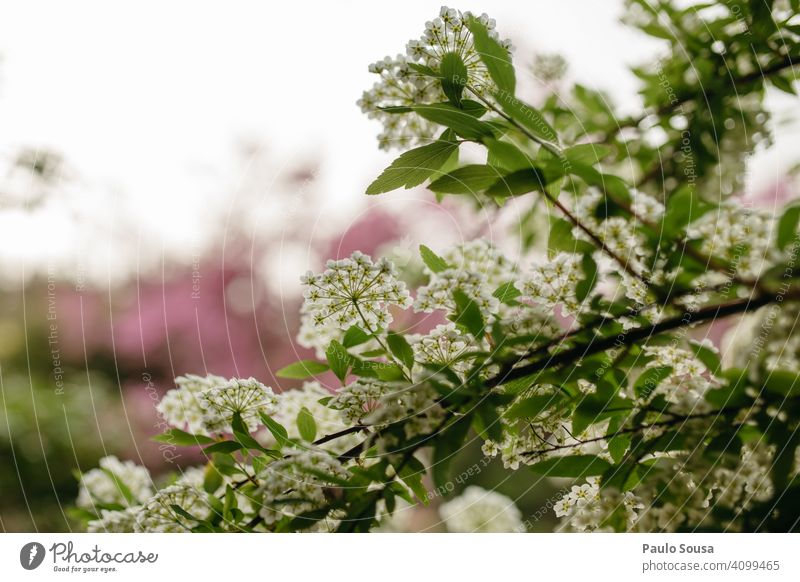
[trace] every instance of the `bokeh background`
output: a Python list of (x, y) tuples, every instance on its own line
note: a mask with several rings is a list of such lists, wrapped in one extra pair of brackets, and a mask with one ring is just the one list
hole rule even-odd
[[(143, 2), (131, 3), (35, 1), (4, 2), (0, 7), (0, 531), (63, 531), (75, 528), (68, 509), (78, 491), (74, 471), (87, 470), (108, 453), (144, 464), (156, 475), (200, 460), (191, 451), (162, 449), (148, 438), (162, 431), (154, 406), (176, 376), (187, 373), (253, 376), (281, 391), (297, 386), (274, 375), (284, 364), (313, 355), (296, 342), (301, 273), (353, 251), (390, 255), (413, 276), (420, 242), (438, 248), (482, 235), (509, 249), (520, 207), (477, 211), (450, 200), (440, 205), (423, 189), (367, 199), (363, 188), (393, 157), (377, 148), (378, 127), (363, 116), (354, 102), (372, 82), (367, 63), (398, 52), (438, 13), (439, 2)], [(562, 54), (570, 65), (563, 84), (575, 82), (606, 90), (623, 114), (638, 111), (637, 80), (626, 67), (656, 57), (664, 47), (619, 23), (623, 6), (616, 0), (506, 1), (468, 2), (456, 7), (494, 16), (502, 35), (513, 39), (525, 99), (535, 103), (560, 83), (537, 81), (533, 65), (538, 55)], [(768, 206), (797, 195), (793, 150), (800, 135), (790, 96), (769, 93), (776, 147), (754, 154), (748, 162), (746, 196)], [(463, 452), (454, 474), (466, 474), (456, 489), (472, 485), (495, 488), (516, 500), (531, 530), (550, 530), (559, 484), (517, 478), (493, 464), (474, 471), (478, 450)], [(434, 518), (421, 513), (408, 529), (437, 529)]]

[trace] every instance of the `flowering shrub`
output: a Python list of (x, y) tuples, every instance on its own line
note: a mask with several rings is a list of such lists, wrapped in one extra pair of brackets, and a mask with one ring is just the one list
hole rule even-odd
[[(675, 47), (659, 63), (638, 69), (647, 115), (619, 119), (605, 96), (579, 85), (548, 97), (538, 109), (516, 97), (516, 77), (508, 42), (499, 40), (493, 20), (445, 8), (407, 48), (407, 54), (370, 66), (381, 79), (360, 99), (361, 108), (383, 124), (380, 147), (414, 147), (401, 154), (366, 190), (372, 195), (424, 184), (439, 196), (465, 196), (483, 205), (533, 202), (520, 226), (522, 259), (516, 260), (481, 238), (439, 252), (420, 246), (427, 281), (411, 293), (391, 262), (358, 253), (305, 276), (302, 341), (317, 351), (318, 359), (295, 362), (277, 375), (302, 380), (331, 370), (342, 386), (331, 394), (311, 380), (299, 390), (278, 393), (254, 379), (185, 376), (163, 399), (159, 410), (174, 427), (156, 440), (203, 447), (209, 462), (152, 491), (141, 470), (111, 458), (82, 476), (80, 502), (92, 531), (361, 531), (395, 529), (398, 511), (430, 500), (429, 485), (446, 492), (452, 458), (477, 434), (486, 457), (498, 457), (507, 470), (572, 481), (552, 507), (564, 531), (795, 530), (800, 520), (798, 342), (792, 328), (800, 313), (796, 268), (800, 207), (792, 203), (776, 215), (743, 206), (730, 190), (749, 150), (770, 140), (761, 103), (767, 84), (793, 94), (793, 62), (800, 57), (800, 37), (791, 10), (778, 8), (765, 15), (767, 4), (724, 3), (685, 8), (631, 1), (626, 20)], [(472, 487), (440, 506), (440, 516), (450, 531), (522, 531), (524, 518), (508, 497)], [(749, 341), (732, 341), (724, 360), (717, 346), (705, 337), (706, 323), (746, 314), (751, 320)], [(449, 320), (420, 335), (391, 327), (400, 310), (440, 314)], [(546, 83), (558, 82), (564, 63), (543, 58)], [(545, 229), (538, 255), (530, 230)], [(478, 150), (481, 159), (457, 160)]]

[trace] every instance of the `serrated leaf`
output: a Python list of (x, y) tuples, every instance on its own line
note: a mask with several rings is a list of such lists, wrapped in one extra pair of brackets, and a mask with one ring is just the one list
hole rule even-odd
[(466, 23), (473, 36), (473, 43), (476, 50), (487, 69), (492, 79), (499, 89), (512, 95), (515, 93), (516, 83), (515, 73), (509, 51), (490, 36), (486, 26), (473, 16)]
[[(470, 113), (447, 103), (437, 103), (425, 105), (416, 105), (412, 107), (413, 111), (425, 119), (451, 129), (457, 134), (465, 139), (478, 141), (485, 137), (494, 135), (495, 131), (494, 127), (490, 124), (477, 118)], [(433, 169), (439, 169), (440, 165)]]
[(482, 314), (477, 304), (460, 290), (454, 290), (453, 295), (456, 305), (456, 312), (451, 316), (451, 320), (465, 329), (476, 338), (481, 338), (485, 330), (485, 322)]
[[(449, 139), (440, 139), (430, 144), (415, 148), (403, 153), (368, 186), (365, 194), (372, 195), (388, 192), (402, 187), (408, 189), (419, 185), (429, 178), (447, 162), (459, 145), (454, 141)], [(471, 116), (462, 113), (466, 118)]]
[(462, 95), (467, 82), (468, 72), (463, 60), (459, 54), (454, 52), (448, 52), (441, 57), (440, 66), (440, 80), (443, 92), (454, 106), (460, 107)]
[(356, 325), (352, 325), (345, 333), (342, 340), (342, 344), (347, 348), (358, 346), (368, 341), (372, 336)]
[(235, 441), (222, 441), (206, 447), (203, 449), (204, 453), (209, 454), (215, 453), (230, 454), (245, 448), (243, 445)]
[(449, 264), (428, 247), (425, 245), (420, 245), (419, 249), (420, 251), (420, 255), (425, 265), (434, 273), (438, 273), (450, 268)]
[(437, 179), (427, 187), (434, 192), (452, 194), (475, 194), (481, 192), (493, 184), (503, 176), (503, 172), (494, 166), (474, 164), (461, 167)]
[(487, 189), (486, 193), (491, 196), (504, 197), (511, 197), (520, 195), (535, 191), (542, 191), (546, 185), (546, 178), (543, 172), (536, 168), (528, 168), (530, 169), (519, 170), (506, 175), (497, 181)]
[(296, 423), (300, 435), (306, 442), (312, 442), (315, 440), (317, 432), (317, 426), (314, 418), (311, 412), (306, 407), (302, 407), (297, 416)]
[(291, 364), (279, 370), (276, 374), (279, 377), (289, 379), (302, 379), (322, 373), (330, 369), (327, 364), (313, 360), (302, 360)]
[(521, 291), (516, 286), (514, 282), (509, 282), (500, 286), (493, 292), (493, 296), (498, 299), (501, 303), (508, 304), (515, 304), (517, 299), (522, 295)]
[(388, 332), (386, 339), (389, 348), (393, 355), (409, 370), (413, 369), (414, 359), (414, 353), (412, 348), (403, 335), (393, 332)]
[(516, 122), (524, 127), (531, 133), (543, 140), (550, 143), (558, 143), (558, 137), (555, 131), (540, 112), (533, 107), (516, 98), (513, 94), (500, 91), (493, 93), (504, 112)]
[(354, 362), (354, 358), (350, 355), (342, 344), (336, 340), (332, 340), (326, 352), (326, 356), (331, 370), (341, 382), (344, 382), (350, 368)]
[(513, 144), (506, 141), (488, 138), (482, 140), (488, 151), (487, 164), (494, 166), (498, 166), (509, 171), (516, 171), (536, 167), (536, 165), (530, 157)]

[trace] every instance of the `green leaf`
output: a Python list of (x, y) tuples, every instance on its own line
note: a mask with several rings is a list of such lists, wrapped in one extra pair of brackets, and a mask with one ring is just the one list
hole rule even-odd
[(486, 193), (491, 196), (504, 197), (511, 197), (520, 195), (535, 191), (539, 191), (543, 190), (546, 184), (546, 177), (542, 171), (536, 168), (528, 168), (530, 169), (519, 170), (504, 176), (487, 189)]
[(371, 337), (369, 334), (356, 325), (352, 325), (345, 333), (342, 340), (343, 346), (347, 348), (353, 347), (367, 342)]
[(591, 254), (587, 252), (582, 256), (582, 268), (584, 276), (577, 284), (575, 290), (577, 299), (582, 302), (586, 299), (598, 281), (598, 267)]
[(398, 470), (398, 475), (403, 481), (414, 493), (420, 501), (427, 505), (429, 501), (427, 491), (423, 484), (422, 480), (425, 474), (425, 468), (419, 460), (412, 455), (405, 464)]
[(566, 477), (578, 479), (590, 476), (602, 475), (606, 471), (611, 468), (611, 464), (606, 460), (594, 455), (566, 455), (568, 456), (554, 457), (550, 458), (530, 466), (530, 469), (536, 473), (551, 477)]
[(438, 273), (450, 268), (451, 268), (449, 264), (428, 247), (425, 245), (420, 245), (419, 249), (422, 260), (431, 272)]
[(459, 54), (452, 52), (448, 52), (443, 55), (441, 59), (440, 70), (442, 90), (452, 104), (460, 108), (462, 95), (467, 82), (468, 72), (465, 64)]
[(715, 207), (714, 206), (698, 197), (693, 187), (686, 186), (680, 189), (667, 199), (666, 210), (663, 221), (663, 234), (665, 238), (670, 239), (680, 234), (684, 228)]
[(463, 166), (437, 179), (427, 187), (434, 192), (452, 194), (475, 194), (481, 192), (496, 182), (504, 174), (497, 168), (490, 165), (476, 165)]
[(482, 314), (477, 304), (460, 290), (454, 290), (453, 295), (456, 305), (456, 312), (450, 317), (456, 324), (463, 327), (476, 338), (482, 338), (485, 328), (485, 322)]
[(800, 376), (796, 373), (786, 370), (778, 370), (769, 372), (764, 382), (764, 387), (767, 391), (787, 398), (797, 396), (800, 392)]
[(290, 439), (288, 437), (288, 431), (281, 424), (262, 412), (259, 415), (263, 423), (276, 440), (277, 444), (281, 447), (291, 443)]
[[(495, 130), (492, 125), (475, 117), (471, 113), (467, 112), (448, 103), (435, 103), (437, 104), (416, 105), (411, 108), (423, 118), (453, 130), (457, 134), (466, 139), (479, 141), (482, 137), (494, 136)], [(430, 173), (416, 183), (411, 185), (417, 185), (430, 175)], [(439, 164), (434, 170), (440, 168), (442, 164)]]
[(484, 138), (483, 142), (488, 151), (487, 164), (494, 166), (499, 166), (506, 170), (511, 171), (522, 170), (536, 167), (536, 165), (530, 157), (513, 144), (506, 141), (488, 138)]
[(239, 412), (234, 413), (231, 425), (233, 432), (236, 441), (243, 445), (243, 447), (255, 450), (261, 451), (265, 448), (249, 434), (249, 430), (243, 421)]
[(511, 95), (515, 94), (516, 82), (515, 73), (509, 51), (489, 35), (487, 28), (477, 18), (471, 17), (466, 24), (473, 36), (474, 47), (487, 69), (492, 79), (500, 90)]
[(558, 137), (555, 131), (538, 110), (518, 99), (511, 93), (497, 91), (494, 95), (504, 112), (515, 121), (524, 127), (531, 133), (543, 140), (547, 142), (558, 143)]
[(558, 393), (537, 395), (526, 398), (518, 402), (514, 405), (506, 412), (505, 417), (509, 419), (526, 418), (535, 418), (543, 412), (550, 409), (554, 408), (562, 402), (563, 396)]
[(215, 439), (202, 435), (197, 435), (191, 434), (177, 428), (173, 428), (159, 435), (154, 436), (151, 440), (158, 442), (172, 444), (179, 446), (188, 446), (209, 444), (215, 442)]
[(276, 374), (279, 377), (289, 379), (302, 379), (322, 373), (330, 369), (327, 364), (313, 360), (302, 360), (291, 364), (279, 370)]
[[(402, 154), (374, 181), (367, 187), (366, 194), (373, 195), (391, 191), (402, 187), (407, 189), (421, 184), (443, 166), (458, 147), (457, 143), (451, 139), (444, 139), (407, 151)], [(471, 117), (463, 112), (462, 116)]]
[(716, 375), (722, 366), (720, 354), (717, 350), (701, 342), (692, 340), (690, 343), (696, 356), (706, 367), (712, 375)]
[(434, 445), (431, 468), (434, 484), (438, 487), (446, 487), (449, 479), (450, 467), (455, 456), (464, 446), (466, 437), (470, 427), (471, 421), (470, 415), (464, 415), (457, 418), (441, 431)]
[(672, 367), (653, 367), (645, 370), (636, 380), (634, 384), (634, 394), (639, 398), (648, 400), (660, 383), (668, 377), (672, 372)]
[(336, 340), (332, 340), (326, 352), (326, 355), (330, 368), (341, 382), (344, 382), (350, 368), (354, 362), (354, 358), (350, 355), (342, 344)]
[(516, 286), (514, 282), (509, 282), (500, 286), (493, 292), (493, 296), (498, 299), (501, 303), (514, 305), (516, 303), (516, 299), (522, 295), (521, 291)]
[(306, 407), (302, 407), (297, 416), (296, 423), (300, 435), (306, 442), (312, 442), (315, 440), (317, 432), (317, 426), (314, 418), (311, 412)]
[(389, 348), (393, 355), (409, 370), (413, 369), (414, 359), (414, 353), (412, 348), (403, 335), (393, 332), (388, 332), (386, 339)]
[(586, 241), (577, 239), (573, 233), (573, 226), (569, 221), (553, 216), (550, 222), (550, 231), (548, 241), (548, 250), (552, 253), (562, 251), (572, 253), (582, 253), (586, 255), (592, 253), (595, 249), (593, 245)]
[(794, 203), (787, 206), (779, 220), (777, 228), (776, 245), (779, 250), (784, 250), (791, 242), (797, 238), (798, 234), (798, 223), (800, 220), (800, 204)]
[(611, 148), (605, 145), (597, 143), (589, 143), (585, 144), (580, 144), (564, 149), (563, 153), (566, 159), (573, 163), (595, 165), (599, 163), (611, 153)]
[(631, 434), (619, 434), (608, 439), (608, 447), (609, 453), (615, 463), (619, 463), (622, 459), (627, 451), (631, 443)]
[(222, 441), (206, 447), (203, 449), (204, 453), (209, 454), (215, 453), (230, 454), (245, 448), (243, 445), (235, 441)]
[(216, 468), (213, 463), (209, 462), (204, 469), (204, 475), (203, 488), (207, 493), (214, 494), (223, 483), (223, 476)]

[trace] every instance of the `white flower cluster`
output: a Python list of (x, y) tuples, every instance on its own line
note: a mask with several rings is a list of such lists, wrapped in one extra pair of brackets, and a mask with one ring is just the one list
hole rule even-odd
[(489, 491), (476, 486), (468, 486), (461, 495), (445, 503), (440, 507), (439, 512), (448, 530), (455, 533), (498, 533), (519, 532), (523, 530), (522, 514), (511, 498), (494, 491)]
[(468, 337), (459, 330), (454, 323), (437, 325), (428, 335), (409, 338), (415, 357), (416, 361), (429, 364), (448, 367), (457, 372), (465, 372), (470, 368), (468, 359), (464, 357), (470, 344)]
[(221, 385), (216, 386), (200, 393), (198, 398), (205, 412), (205, 426), (212, 432), (223, 432), (227, 430), (236, 414), (240, 415), (242, 420), (251, 432), (255, 431), (259, 424), (259, 415), (263, 413), (269, 415), (276, 410), (277, 398), (271, 389), (251, 377), (247, 379), (232, 379)]
[[(454, 269), (477, 273), (485, 277), (486, 283), (493, 291), (501, 285), (513, 280), (517, 273), (517, 265), (490, 242), (485, 239), (481, 238), (465, 242), (449, 249), (442, 253), (442, 259)], [(426, 268), (426, 273), (430, 276), (435, 275)]]
[[(646, 392), (643, 396), (644, 400), (649, 400), (656, 395), (662, 395), (673, 405), (676, 412), (685, 413), (698, 413), (707, 409), (708, 405), (705, 399), (706, 393), (719, 385), (719, 381), (708, 373), (706, 366), (691, 352), (673, 345), (664, 346), (646, 346), (644, 350), (645, 356), (653, 358), (646, 366), (647, 369), (654, 368), (668, 368), (672, 370), (662, 378), (650, 389), (645, 385)], [(702, 343), (706, 349), (715, 349), (708, 340)]]
[(386, 258), (374, 263), (368, 255), (356, 251), (347, 259), (328, 261), (326, 271), (321, 274), (308, 273), (301, 279), (306, 288), (304, 293), (305, 307), (310, 314), (315, 325), (325, 327), (332, 322), (342, 330), (346, 330), (355, 325), (362, 325), (372, 332), (386, 328), (393, 321), (388, 307), (393, 304), (406, 310), (411, 304), (411, 298), (404, 282), (399, 280), (393, 265)]
[(137, 515), (134, 530), (138, 533), (142, 532), (157, 533), (179, 533), (189, 531), (198, 524), (198, 522), (178, 514), (172, 506), (178, 506), (185, 512), (198, 520), (205, 520), (211, 515), (211, 509), (204, 492), (196, 486), (186, 484), (176, 483), (162, 489), (146, 502)]
[(370, 119), (376, 119), (382, 123), (383, 130), (378, 137), (380, 149), (405, 148), (415, 145), (427, 143), (433, 139), (438, 129), (437, 124), (427, 120), (412, 112), (400, 113), (391, 112), (383, 109), (389, 107), (403, 107), (440, 102), (446, 99), (438, 81), (418, 73), (409, 67), (405, 56), (398, 54), (395, 58), (387, 57), (370, 65), (369, 72), (380, 75), (380, 80), (363, 93), (357, 104)]
[[(431, 434), (442, 422), (445, 417), (445, 412), (438, 402), (439, 394), (434, 388), (427, 384), (410, 386), (402, 390), (389, 392), (380, 399), (374, 411), (365, 418), (368, 424), (379, 427), (403, 421), (403, 426), (406, 437), (410, 439), (415, 436)], [(390, 442), (385, 444), (392, 446), (397, 443)], [(383, 441), (390, 437), (386, 436)]]
[[(379, 137), (379, 145), (382, 149), (401, 148), (427, 142), (433, 138), (437, 130), (437, 125), (424, 119), (413, 112), (405, 111), (401, 113), (386, 111), (387, 107), (403, 107), (441, 102), (446, 99), (438, 80), (424, 75), (415, 70), (409, 64), (421, 64), (439, 72), (444, 54), (452, 53), (459, 55), (467, 68), (467, 82), (471, 88), (480, 92), (492, 82), (488, 71), (475, 50), (471, 33), (465, 25), (471, 14), (462, 12), (442, 6), (439, 17), (426, 23), (426, 29), (422, 37), (407, 44), (407, 56), (387, 57), (370, 65), (369, 72), (380, 75), (380, 80), (364, 93), (357, 104), (368, 117), (379, 120), (383, 125), (383, 130)], [(494, 21), (484, 14), (477, 18), (487, 27), (492, 38), (497, 38)], [(500, 43), (510, 50), (510, 42), (504, 40)]]
[(340, 340), (344, 333), (334, 319), (330, 319), (316, 323), (314, 319), (314, 312), (308, 308), (307, 304), (303, 304), (300, 315), (300, 325), (297, 337), (298, 344), (303, 347), (315, 350), (315, 356), (319, 359), (325, 359), (327, 348), (333, 340)]
[(492, 295), (493, 291), (484, 274), (456, 269), (447, 269), (432, 276), (429, 284), (418, 289), (417, 297), (414, 302), (414, 312), (420, 312), (431, 313), (436, 310), (442, 310), (452, 313), (456, 312), (457, 306), (454, 296), (456, 291), (460, 291), (478, 307), (487, 322), (493, 322), (500, 307), (500, 301)]
[(774, 222), (773, 217), (767, 212), (743, 207), (733, 202), (721, 204), (718, 209), (708, 212), (690, 225), (686, 232), (687, 240), (699, 241), (701, 253), (731, 262), (739, 275), (746, 278), (757, 278), (776, 259), (774, 247), (772, 243)]
[(175, 378), (176, 389), (169, 390), (161, 399), (157, 406), (157, 410), (164, 420), (172, 426), (187, 430), (193, 434), (204, 434), (206, 430), (205, 421), (205, 409), (200, 405), (199, 395), (209, 389), (223, 384), (228, 381), (221, 376), (210, 375), (203, 377), (189, 374)]
[(534, 265), (529, 275), (514, 284), (522, 294), (522, 299), (542, 305), (551, 310), (560, 305), (563, 314), (574, 314), (580, 310), (580, 304), (576, 295), (576, 286), (583, 277), (581, 256), (576, 254), (559, 252), (550, 259)]
[(88, 521), (87, 528), (87, 533), (130, 533), (134, 531), (141, 510), (141, 506), (135, 506), (120, 510), (101, 510), (99, 518)]
[(188, 375), (176, 378), (175, 382), (177, 387), (167, 392), (158, 404), (157, 409), (166, 422), (178, 428), (186, 428), (193, 434), (207, 435), (229, 431), (234, 414), (238, 413), (251, 431), (257, 427), (259, 413), (271, 414), (275, 410), (276, 398), (271, 388), (262, 384), (253, 378), (227, 380), (221, 377), (212, 375), (204, 377)]
[[(285, 516), (293, 517), (323, 507), (327, 504), (325, 488), (331, 486), (332, 481), (348, 478), (349, 474), (337, 459), (325, 451), (317, 450), (294, 451), (285, 458), (269, 465), (257, 477), (263, 484), (260, 492), (262, 496), (262, 505), (259, 513), (267, 525), (274, 524)], [(330, 523), (323, 523), (319, 527), (332, 527)]]
[(584, 485), (575, 486), (553, 506), (556, 516), (562, 518), (562, 529), (580, 532), (607, 531), (614, 531), (613, 527), (608, 522), (614, 519), (614, 514), (620, 514), (620, 519), (624, 521), (624, 530), (631, 530), (637, 521), (639, 512), (645, 507), (638, 498), (631, 492), (620, 493), (614, 490), (601, 490), (598, 477), (590, 477)]
[(328, 404), (329, 408), (339, 411), (344, 421), (348, 426), (362, 422), (365, 416), (377, 408), (382, 397), (392, 389), (385, 383), (366, 379), (360, 379), (339, 390)]
[(99, 468), (93, 469), (82, 474), (79, 485), (79, 494), (76, 502), (79, 507), (90, 509), (94, 508), (96, 504), (129, 506), (141, 503), (152, 495), (152, 480), (148, 470), (144, 467), (137, 465), (131, 461), (121, 461), (115, 456), (107, 456), (99, 460)]
[[(465, 64), (467, 71), (466, 84), (479, 92), (491, 85), (491, 78), (485, 65), (474, 47), (472, 34), (466, 25), (473, 16), (470, 12), (463, 12), (443, 6), (438, 17), (425, 23), (425, 31), (420, 39), (410, 41), (406, 47), (409, 58), (425, 65), (436, 71), (440, 69), (443, 57), (450, 53), (458, 54)], [(490, 36), (510, 51), (512, 46), (509, 40), (501, 39), (495, 29), (496, 22), (485, 14), (474, 17), (487, 28)]]

